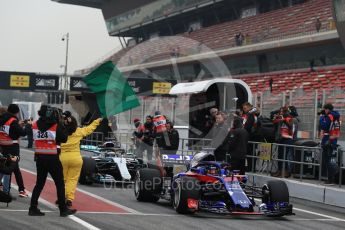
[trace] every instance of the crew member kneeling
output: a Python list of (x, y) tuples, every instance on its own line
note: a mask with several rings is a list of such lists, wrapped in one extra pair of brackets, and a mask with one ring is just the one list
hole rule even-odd
[[(4, 157), (1, 153), (0, 156), (0, 173), (2, 174), (9, 175), (16, 169), (18, 160), (19, 158), (18, 156), (14, 156)], [(7, 193), (0, 190), (0, 202), (9, 203), (12, 201), (12, 196)]]

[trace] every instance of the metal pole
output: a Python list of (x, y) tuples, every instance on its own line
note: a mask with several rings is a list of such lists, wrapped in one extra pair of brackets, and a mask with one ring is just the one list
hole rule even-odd
[(68, 63), (68, 56), (69, 40), (69, 33), (68, 33), (64, 36), (66, 36), (66, 55), (65, 62), (64, 77), (64, 81), (63, 98), (63, 106), (62, 108), (64, 112), (66, 109), (66, 98), (68, 83), (67, 77)]
[(263, 111), (263, 92), (261, 92), (260, 95), (260, 110)]
[[(286, 147), (287, 149), (286, 145), (282, 146), (284, 147), (284, 151), (283, 155), (282, 166), (281, 177), (283, 178), (285, 174), (285, 166), (286, 160), (285, 162), (286, 156)], [(279, 157), (279, 154), (278, 155)]]
[(284, 91), (282, 94), (282, 106), (285, 106), (286, 102), (286, 95)]
[(316, 88), (315, 92), (314, 105), (314, 117), (313, 132), (313, 139), (315, 140), (317, 137), (317, 126), (318, 118), (317, 120), (318, 116), (317, 114), (318, 104), (318, 91)]
[(292, 101), (293, 97), (292, 94), (293, 96), (292, 91), (290, 91), (289, 94), (289, 105), (291, 106), (292, 105)]
[(227, 97), (226, 92), (226, 86), (224, 83), (223, 88), (223, 106), (222, 110), (225, 111), (226, 111), (226, 95)]

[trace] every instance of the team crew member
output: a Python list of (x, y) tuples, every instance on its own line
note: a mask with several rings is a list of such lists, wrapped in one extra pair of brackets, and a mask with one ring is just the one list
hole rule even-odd
[(139, 118), (135, 118), (133, 121), (134, 125), (136, 129), (133, 133), (132, 135), (132, 139), (134, 143), (136, 148), (135, 153), (138, 158), (143, 158), (143, 150), (145, 146), (141, 146), (144, 145), (145, 145), (142, 140), (143, 135), (145, 128), (145, 127), (141, 122)]
[(72, 203), (75, 198), (75, 193), (83, 162), (80, 151), (80, 141), (85, 137), (91, 134), (97, 127), (101, 123), (102, 119), (96, 119), (88, 126), (81, 128), (78, 127), (77, 120), (73, 117), (69, 111), (65, 111), (63, 115), (64, 115), (64, 123), (68, 133), (68, 139), (66, 143), (61, 143), (61, 149), (60, 160), (62, 164), (63, 168), (63, 172), (65, 184), (66, 204), (68, 207), (72, 207)]
[(50, 174), (54, 181), (57, 190), (58, 202), (60, 212), (60, 216), (65, 217), (74, 214), (77, 210), (67, 208), (65, 201), (65, 191), (62, 165), (59, 159), (59, 151), (60, 153), (59, 144), (67, 142), (68, 135), (63, 124), (60, 122), (60, 118), (57, 109), (51, 107), (46, 105), (42, 105), (38, 113), (40, 117), (38, 121), (33, 123), (33, 135), (35, 146), (35, 157), (37, 173), (37, 180), (32, 194), (31, 203), (28, 214), (31, 216), (41, 216), (46, 215), (38, 209), (38, 200), (46, 181), (48, 173)]
[(240, 174), (243, 175), (245, 174), (245, 162), (246, 158), (249, 135), (248, 133), (243, 127), (242, 119), (238, 117), (235, 117), (233, 123), (232, 127), (226, 139), (227, 139), (228, 146), (228, 151), (231, 157), (230, 161), (232, 169), (235, 170), (240, 170)]
[(216, 122), (212, 130), (212, 138), (211, 147), (215, 149), (214, 152), (215, 157), (217, 161), (225, 161), (228, 148), (227, 147), (226, 138), (228, 134), (229, 130), (229, 126), (227, 124), (227, 118), (226, 114), (222, 112), (218, 112), (215, 117), (216, 121)]
[[(20, 154), (19, 137), (27, 135), (21, 125), (24, 123), (18, 121), (19, 108), (17, 104), (10, 104), (7, 109), (7, 112), (3, 114), (0, 119), (0, 145), (2, 149), (2, 154), (6, 157), (15, 156), (19, 158)], [(16, 161), (16, 166), (14, 170), (16, 181), (18, 185), (19, 196), (24, 197), (28, 197), (28, 194), (26, 193), (22, 176), (19, 166), (19, 161)], [(10, 186), (10, 176), (6, 174), (3, 178), (3, 191), (9, 194)]]
[[(285, 160), (293, 161), (294, 157), (293, 155), (293, 151), (292, 147), (285, 147), (284, 145), (293, 145), (294, 125), (293, 119), (287, 106), (285, 106), (281, 108), (280, 115), (276, 116), (273, 121), (274, 124), (279, 124), (280, 130), (279, 129), (279, 134), (278, 143), (283, 145), (279, 146), (278, 151), (278, 158), (281, 159)], [(283, 164), (282, 162), (278, 162), (278, 171), (272, 176), (280, 176), (289, 177), (291, 176), (292, 168), (292, 164), (289, 162), (286, 164), (287, 163), (283, 163), (286, 165), (285, 169), (285, 171), (281, 171), (283, 170)], [(285, 159), (284, 158), (284, 150), (285, 152)], [(286, 148), (286, 150), (283, 149)]]
[(171, 145), (167, 132), (166, 126), (167, 120), (165, 116), (163, 115), (162, 115), (160, 111), (156, 111), (153, 120), (154, 125), (155, 129), (156, 139), (158, 147), (161, 149), (165, 146), (169, 146)]
[(175, 155), (177, 152), (179, 145), (179, 134), (177, 130), (174, 127), (172, 122), (168, 121), (166, 124), (167, 133), (169, 138), (170, 144), (170, 146), (165, 145), (163, 148), (164, 152), (163, 152), (164, 154)]
[[(248, 132), (250, 141), (262, 141), (260, 137), (257, 132), (257, 125), (258, 117), (260, 114), (259, 110), (250, 103), (248, 102), (247, 102), (242, 105), (242, 108), (243, 112), (242, 116), (244, 128)], [(247, 158), (247, 162), (248, 168), (250, 171), (256, 163), (256, 162), (255, 158)], [(254, 153), (254, 148), (253, 144), (248, 144), (248, 155), (253, 155)]]
[(324, 108), (324, 114), (320, 117), (321, 139), (321, 145), (323, 149), (323, 158), (326, 164), (327, 168), (327, 174), (328, 178), (327, 183), (333, 183), (334, 181), (337, 168), (335, 160), (337, 155), (334, 153), (337, 148), (337, 141), (340, 136), (340, 116), (339, 112), (332, 110), (334, 109), (332, 104), (325, 104), (323, 108)]

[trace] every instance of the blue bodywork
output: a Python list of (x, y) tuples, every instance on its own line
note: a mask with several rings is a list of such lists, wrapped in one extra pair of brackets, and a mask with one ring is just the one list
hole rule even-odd
[[(287, 202), (280, 202), (264, 203), (257, 207), (254, 198), (261, 198), (262, 194), (262, 188), (247, 185), (248, 177), (244, 175), (239, 175), (239, 171), (232, 171), (229, 164), (211, 161), (203, 161), (205, 162), (200, 162), (192, 167), (186, 172), (177, 174), (174, 176), (172, 182), (182, 177), (192, 177), (197, 178), (201, 185), (201, 193), (198, 203), (198, 210), (201, 210), (218, 213), (258, 214), (261, 214), (269, 216), (280, 216), (293, 214), (292, 211), (292, 206)], [(172, 185), (172, 190), (174, 189)]]

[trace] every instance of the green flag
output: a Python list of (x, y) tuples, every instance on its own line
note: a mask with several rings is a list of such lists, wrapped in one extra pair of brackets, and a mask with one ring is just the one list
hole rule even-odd
[(126, 79), (123, 78), (122, 74), (111, 61), (108, 61), (99, 66), (99, 67), (83, 78), (84, 81), (92, 92), (96, 94), (98, 106), (101, 113), (103, 117), (108, 117), (128, 110), (136, 107), (140, 105), (140, 103), (135, 93), (132, 88), (128, 83)]

